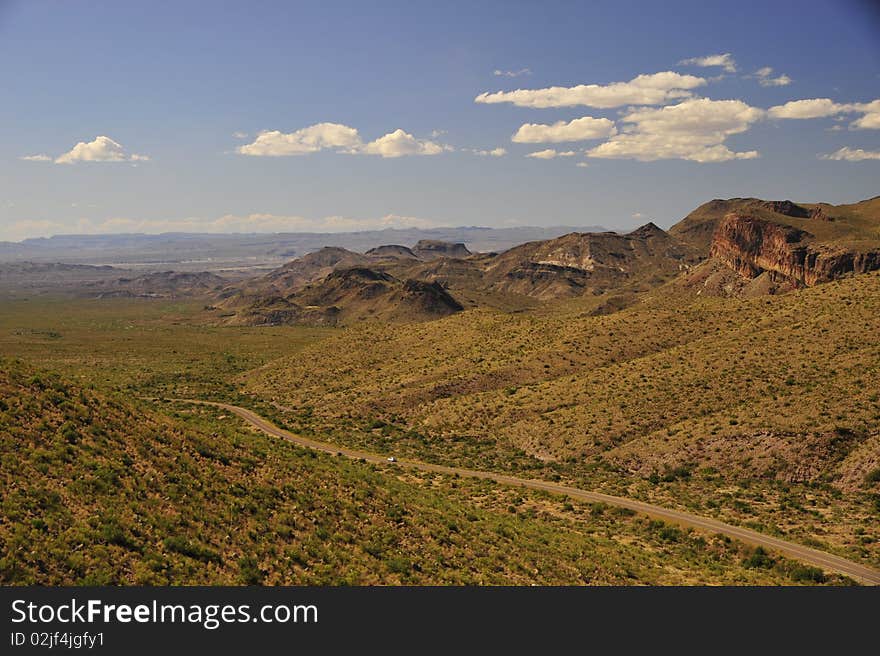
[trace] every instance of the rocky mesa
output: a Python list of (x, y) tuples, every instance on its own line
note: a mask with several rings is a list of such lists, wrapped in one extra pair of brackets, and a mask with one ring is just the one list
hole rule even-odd
[(745, 278), (755, 278), (768, 271), (779, 275), (797, 286), (810, 286), (835, 279), (850, 273), (862, 273), (880, 269), (880, 249), (863, 250), (844, 247), (817, 240), (813, 234), (805, 230), (755, 217), (731, 212), (717, 225), (709, 254)]

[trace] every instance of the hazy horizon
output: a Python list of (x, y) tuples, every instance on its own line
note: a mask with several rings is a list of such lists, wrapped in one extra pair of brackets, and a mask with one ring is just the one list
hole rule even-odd
[[(440, 225), (428, 228), (408, 227), (394, 227), (358, 230), (298, 231), (263, 231), (241, 232), (197, 232), (177, 231), (153, 232), (62, 233), (35, 237), (28, 237), (14, 241), (4, 239), (2, 243), (20, 244), (25, 242), (68, 238), (107, 237), (147, 237), (180, 236), (240, 237), (253, 236), (292, 235), (334, 235), (376, 233), (436, 232), (449, 231), (494, 231), (540, 229), (544, 230), (567, 229), (579, 230), (583, 229), (606, 230), (602, 225), (560, 225), (543, 226), (533, 225), (499, 226), (457, 225)], [(645, 224), (652, 222), (646, 220)]]

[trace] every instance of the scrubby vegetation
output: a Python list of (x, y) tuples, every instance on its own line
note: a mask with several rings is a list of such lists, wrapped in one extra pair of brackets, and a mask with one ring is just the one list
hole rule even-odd
[(783, 567), (753, 567), (746, 548), (724, 539), (698, 535), (602, 507), (567, 503), (547, 495), (530, 495), (484, 482), (437, 478), (403, 480), (374, 466), (308, 451), (251, 432), (208, 409), (176, 407), (163, 414), (75, 386), (60, 377), (5, 359), (0, 368), (0, 456), (3, 492), (0, 532), (0, 583), (9, 584), (175, 584), (566, 583), (789, 583), (797, 581)]
[(700, 298), (671, 284), (612, 314), (595, 316), (593, 299), (580, 299), (514, 315), (477, 308), (426, 325), (361, 325), (339, 330), (296, 327), (243, 328), (205, 324), (199, 303), (134, 299), (9, 301), (0, 315), (0, 352), (27, 364), (3, 364), (0, 417), (3, 452), (2, 574), (4, 582), (337, 583), (415, 582), (556, 583), (820, 582), (837, 580), (727, 541), (652, 523), (647, 520), (473, 481), (407, 478), (364, 464), (309, 453), (256, 435), (215, 411), (139, 400), (144, 397), (200, 397), (246, 405), (293, 430), (327, 441), (462, 466), (525, 474), (690, 510), (878, 565), (880, 561), (880, 400), (874, 381), (880, 379), (880, 275), (867, 274), (782, 296), (751, 299)]
[(233, 379), (236, 375), (283, 355), (291, 355), (307, 344), (333, 333), (326, 329), (299, 327), (276, 327), (263, 329), (213, 326), (200, 314), (205, 301), (185, 300), (115, 299), (74, 299), (43, 297), (39, 299), (4, 301), (0, 318), (0, 354), (40, 364), (86, 384), (122, 391), (134, 396), (160, 395), (173, 396), (214, 396), (232, 393), (237, 389)]
[(363, 445), (394, 445), (399, 451), (452, 464), (525, 471), (688, 508), (803, 541), (818, 540), (826, 548), (880, 563), (880, 523), (873, 501), (871, 472), (880, 467), (880, 398), (873, 382), (880, 378), (880, 276), (868, 273), (783, 296), (751, 299), (699, 298), (668, 285), (619, 313), (597, 317), (579, 313), (577, 304), (523, 317), (473, 311), (441, 321), (401, 330), (364, 326), (307, 348), (302, 357), (283, 359), (242, 380), (257, 398), (271, 398), (291, 409), (280, 416), (295, 430), (332, 434), (333, 438)]

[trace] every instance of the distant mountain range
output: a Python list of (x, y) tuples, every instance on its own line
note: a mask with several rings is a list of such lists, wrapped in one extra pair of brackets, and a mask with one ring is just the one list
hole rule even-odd
[(140, 235), (62, 236), (7, 245), (0, 257), (0, 289), (13, 296), (60, 291), (83, 295), (153, 297), (209, 296), (218, 321), (242, 325), (271, 325), (297, 323), (336, 325), (368, 320), (407, 321), (431, 320), (477, 306), (517, 312), (549, 302), (578, 298), (603, 298), (590, 312), (611, 313), (635, 302), (638, 294), (673, 281), (680, 292), (711, 296), (750, 296), (774, 294), (880, 268), (880, 196), (849, 205), (809, 204), (751, 198), (715, 199), (700, 206), (666, 232), (651, 222), (626, 234), (598, 229), (572, 231), (567, 228), (456, 228), (425, 230), (390, 230), (354, 233), (265, 235)]
[(133, 267), (156, 270), (198, 271), (207, 270), (273, 268), (295, 257), (300, 257), (326, 246), (338, 247), (360, 252), (388, 244), (414, 244), (418, 242), (462, 242), (473, 252), (502, 251), (527, 241), (550, 239), (574, 231), (602, 231), (598, 226), (558, 226), (546, 227), (525, 226), (508, 228), (458, 227), (427, 229), (392, 229), (355, 232), (326, 233), (227, 234), (168, 233), (157, 234), (59, 235), (47, 238), (26, 239), (20, 242), (0, 242), (0, 262), (57, 262), (75, 264), (112, 265), (124, 268)]
[(670, 279), (701, 261), (697, 250), (650, 223), (625, 235), (612, 232), (572, 232), (560, 237), (523, 243), (500, 253), (471, 253), (464, 243), (421, 240), (411, 248), (397, 244), (380, 246), (363, 254), (336, 247), (327, 247), (292, 261), (265, 275), (234, 284), (222, 291), (216, 309), (221, 317), (235, 324), (262, 325), (297, 323), (332, 325), (370, 319), (397, 321), (431, 320), (477, 305), (504, 309), (524, 309), (541, 302), (622, 290), (641, 291)]
[(421, 240), (413, 248), (393, 243), (361, 253), (330, 246), (290, 262), (268, 274), (223, 289), (215, 309), (228, 322), (251, 325), (302, 323), (333, 325), (369, 319), (400, 321), (431, 320), (474, 306), (513, 310), (527, 309), (538, 303), (582, 297), (607, 297), (593, 312), (610, 313), (636, 301), (636, 294), (676, 280), (678, 288), (694, 295), (747, 296), (774, 294), (880, 268), (880, 198), (839, 206), (739, 198), (706, 202), (667, 232), (650, 223), (626, 234), (611, 232), (572, 232), (555, 238), (525, 242), (500, 253), (471, 253), (463, 243)]

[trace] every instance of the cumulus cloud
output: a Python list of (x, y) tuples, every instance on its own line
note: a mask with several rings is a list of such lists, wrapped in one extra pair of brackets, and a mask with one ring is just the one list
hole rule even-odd
[(588, 156), (595, 158), (628, 159), (651, 161), (662, 159), (683, 159), (703, 163), (758, 158), (758, 151), (733, 152), (724, 143), (727, 137), (744, 132), (764, 116), (764, 110), (750, 106), (739, 100), (690, 99), (678, 104), (659, 108), (645, 108), (632, 110), (622, 117), (623, 130), (609, 140), (587, 152)]
[(564, 151), (560, 152), (553, 149), (546, 149), (544, 150), (538, 151), (527, 154), (526, 157), (541, 159), (552, 159), (558, 157), (570, 157), (576, 155), (576, 151)]
[(843, 147), (833, 153), (820, 156), (821, 159), (840, 161), (853, 161), (880, 160), (880, 151), (868, 151), (861, 149), (855, 149), (847, 147)]
[(54, 160), (56, 164), (72, 164), (80, 162), (133, 162), (150, 160), (148, 156), (126, 153), (121, 144), (106, 136), (99, 136), (90, 142), (79, 142), (69, 151), (61, 155)]
[(691, 96), (690, 90), (707, 84), (704, 78), (667, 71), (653, 74), (640, 75), (627, 82), (616, 82), (605, 85), (592, 84), (569, 87), (557, 86), (539, 89), (519, 89), (507, 92), (481, 93), (475, 98), (475, 102), (484, 104), (511, 103), (517, 106), (536, 108), (587, 106), (598, 108), (610, 108), (628, 105), (660, 105), (674, 100)]
[(875, 112), (866, 114), (852, 123), (851, 127), (858, 129), (880, 129), (880, 112)]
[(781, 105), (772, 107), (767, 111), (771, 117), (782, 119), (809, 119), (833, 117), (845, 114), (859, 113), (863, 114), (849, 125), (853, 129), (880, 129), (880, 99), (865, 103), (838, 103), (828, 98), (816, 98), (791, 101)]
[(576, 165), (576, 167), (581, 168), (585, 168), (589, 167), (589, 164), (586, 162), (578, 162)]
[(360, 147), (356, 152), (379, 155), (384, 158), (393, 158), (410, 155), (436, 155), (452, 148), (444, 146), (428, 140), (420, 140), (400, 128)]
[(49, 162), (53, 161), (53, 158), (47, 155), (43, 154), (36, 154), (34, 155), (29, 155), (20, 157), (19, 159), (27, 161), (44, 162)]
[(757, 70), (753, 76), (746, 76), (756, 78), (761, 86), (766, 87), (786, 86), (791, 84), (792, 80), (789, 76), (782, 74), (776, 77), (773, 77), (773, 68), (769, 67), (764, 67)]
[(0, 239), (18, 240), (31, 237), (48, 236), (55, 234), (159, 233), (170, 232), (227, 233), (330, 232), (342, 232), (399, 228), (431, 228), (450, 224), (420, 217), (392, 214), (370, 218), (330, 216), (312, 218), (295, 215), (279, 215), (267, 213), (255, 213), (246, 215), (226, 215), (212, 219), (204, 219), (195, 217), (157, 220), (122, 217), (95, 219), (84, 218), (67, 222), (39, 219), (27, 219), (0, 226)]
[(490, 150), (470, 149), (469, 151), (478, 156), (485, 157), (501, 157), (507, 154), (507, 150), (503, 147), (499, 147)]
[(357, 129), (342, 124), (325, 122), (317, 124), (288, 133), (277, 131), (262, 131), (253, 142), (236, 148), (238, 153), (251, 156), (267, 156), (274, 157), (304, 155), (325, 150), (334, 150), (341, 153), (354, 154), (372, 154), (387, 158), (393, 158), (408, 155), (433, 155), (452, 149), (429, 140), (420, 140), (400, 128), (368, 143), (363, 142)]
[(361, 147), (361, 140), (356, 129), (337, 123), (324, 122), (300, 129), (290, 133), (283, 133), (279, 131), (262, 131), (252, 143), (240, 146), (237, 150), (240, 154), (255, 156), (285, 156), (300, 155), (317, 152), (326, 149), (334, 149), (349, 150)]
[(735, 73), (737, 69), (735, 61), (730, 53), (718, 54), (691, 58), (680, 61), (678, 65), (690, 65), (702, 67), (721, 67), (726, 72), (731, 73)]
[(789, 119), (810, 119), (828, 117), (851, 111), (852, 106), (835, 102), (828, 98), (816, 98), (791, 101), (781, 105), (771, 107), (768, 111), (770, 118)]
[(880, 99), (867, 103), (854, 105), (854, 109), (859, 112), (864, 112), (863, 116), (853, 122), (850, 126), (855, 129), (880, 129)]
[(513, 78), (523, 76), (531, 75), (532, 71), (528, 68), (523, 68), (518, 70), (502, 70), (498, 69), (494, 70), (493, 75), (497, 76)]
[(551, 124), (535, 124), (529, 123), (522, 125), (512, 137), (512, 141), (518, 143), (550, 143), (567, 142), (606, 138), (616, 133), (614, 122), (606, 118), (583, 117), (569, 122), (561, 121)]

